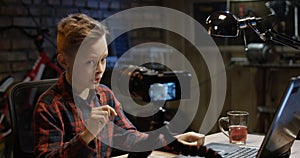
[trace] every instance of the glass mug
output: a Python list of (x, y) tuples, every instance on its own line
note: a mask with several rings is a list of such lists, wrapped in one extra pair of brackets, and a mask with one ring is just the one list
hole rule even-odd
[[(219, 122), (219, 128), (228, 138), (229, 136), (229, 142), (233, 144), (237, 144), (242, 145), (246, 144), (247, 135), (248, 131), (247, 126), (247, 122), (249, 114), (248, 112), (244, 111), (230, 111), (228, 112), (227, 113), (227, 117), (221, 117), (218, 122)], [(223, 123), (226, 122), (228, 126), (228, 132), (223, 129), (225, 128), (221, 125), (225, 124)]]

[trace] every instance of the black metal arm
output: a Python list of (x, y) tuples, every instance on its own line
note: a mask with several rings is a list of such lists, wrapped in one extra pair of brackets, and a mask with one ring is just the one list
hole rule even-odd
[(268, 30), (265, 34), (265, 38), (268, 40), (270, 40), (277, 43), (287, 46), (300, 50), (300, 41), (297, 40), (285, 35), (275, 32), (270, 29), (271, 30)]

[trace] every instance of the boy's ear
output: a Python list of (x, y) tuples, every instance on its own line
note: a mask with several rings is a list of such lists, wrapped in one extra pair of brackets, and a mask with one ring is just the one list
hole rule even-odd
[(66, 59), (62, 53), (58, 53), (57, 56), (57, 60), (60, 65), (65, 69), (67, 68), (67, 63)]

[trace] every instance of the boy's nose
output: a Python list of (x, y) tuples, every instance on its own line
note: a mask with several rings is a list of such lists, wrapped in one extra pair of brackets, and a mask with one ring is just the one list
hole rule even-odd
[(102, 62), (98, 62), (96, 67), (96, 71), (100, 72), (101, 73), (105, 71), (105, 65), (103, 64), (100, 63)]

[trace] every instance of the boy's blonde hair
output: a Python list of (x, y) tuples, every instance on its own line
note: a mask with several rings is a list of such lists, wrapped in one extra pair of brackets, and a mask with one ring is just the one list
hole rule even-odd
[(103, 25), (98, 21), (82, 13), (77, 13), (75, 14), (71, 14), (61, 20), (58, 25), (57, 42), (57, 52), (65, 54), (66, 56), (73, 57), (75, 56), (80, 46), (83, 41), (87, 36), (90, 38), (100, 38), (107, 34), (108, 32), (105, 26)]

